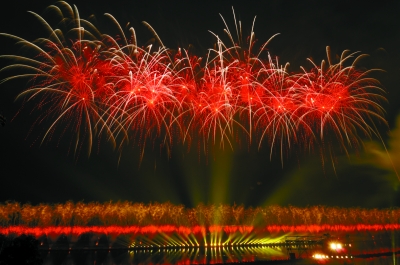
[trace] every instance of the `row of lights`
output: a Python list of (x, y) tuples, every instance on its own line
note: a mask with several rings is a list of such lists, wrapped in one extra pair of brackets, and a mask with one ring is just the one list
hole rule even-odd
[[(218, 247), (233, 246), (231, 247), (238, 246), (277, 246), (280, 244), (278, 243), (224, 243), (226, 244), (221, 243), (215, 244), (217, 243), (213, 243), (211, 244), (204, 244), (204, 247)], [(129, 247), (134, 248), (157, 248), (184, 247), (202, 247), (198, 244), (194, 244), (186, 245), (182, 244), (182, 245), (177, 244), (159, 245), (149, 245), (141, 244), (137, 245), (133, 244)]]
[[(281, 246), (286, 244), (277, 242), (273, 243), (249, 243), (241, 242), (239, 243), (220, 243), (216, 244), (216, 243), (209, 244), (205, 243), (203, 247), (213, 247), (211, 248), (220, 247), (224, 247), (228, 246), (233, 247), (251, 247), (258, 246), (267, 247), (265, 246), (272, 247), (276, 247)], [(188, 245), (182, 244), (183, 245), (178, 244), (158, 245), (151, 245), (153, 244), (148, 245), (140, 243), (139, 245), (133, 244), (128, 247), (128, 248), (132, 249), (133, 248), (176, 248), (197, 247), (201, 247), (200, 244), (186, 244)], [(340, 250), (343, 246), (339, 243), (331, 243), (330, 248), (336, 250)], [(98, 242), (96, 242), (95, 245), (98, 246)], [(43, 246), (43, 242), (41, 242), (41, 246)], [(49, 247), (49, 250), (51, 250), (51, 247)]]
[(312, 257), (315, 259), (327, 259), (331, 258), (342, 259), (350, 259), (348, 258), (352, 259), (353, 257), (354, 256), (350, 256), (344, 255), (346, 256), (340, 255), (342, 256), (336, 255), (337, 256), (332, 256), (321, 254), (314, 254)]

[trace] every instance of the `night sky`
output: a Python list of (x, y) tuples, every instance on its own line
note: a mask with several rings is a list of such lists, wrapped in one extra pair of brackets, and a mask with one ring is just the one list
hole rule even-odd
[[(167, 202), (193, 207), (200, 203), (208, 204), (213, 203), (242, 204), (253, 207), (272, 204), (302, 206), (317, 205), (348, 207), (387, 207), (400, 206), (400, 183), (393, 168), (400, 174), (400, 21), (400, 1), (360, 1), (159, 1), (131, 1), (113, 0), (106, 4), (95, 1), (67, 1), (71, 4), (76, 4), (83, 19), (95, 14), (99, 29), (112, 33), (114, 29), (104, 17), (103, 13), (111, 13), (123, 26), (128, 23), (135, 28), (139, 44), (146, 45), (153, 35), (141, 22), (146, 21), (154, 28), (166, 46), (172, 49), (192, 45), (197, 55), (204, 56), (216, 41), (210, 31), (223, 36), (224, 25), (219, 13), (223, 16), (230, 27), (234, 28), (232, 5), (235, 10), (237, 19), (242, 21), (243, 33), (249, 34), (253, 20), (256, 15), (255, 30), (257, 43), (263, 43), (276, 33), (281, 33), (272, 40), (268, 48), (271, 55), (278, 56), (281, 63), (290, 62), (289, 72), (300, 72), (300, 66), (311, 67), (306, 59), (311, 57), (316, 63), (326, 58), (325, 48), (330, 45), (333, 58), (345, 49), (370, 54), (359, 65), (368, 68), (378, 68), (384, 71), (372, 75), (380, 81), (387, 94), (388, 102), (382, 102), (390, 128), (378, 124), (384, 144), (379, 138), (365, 139), (363, 148), (351, 149), (348, 155), (338, 152), (334, 158), (334, 167), (330, 158), (322, 157), (317, 149), (311, 153), (298, 150), (294, 147), (285, 153), (283, 159), (275, 153), (270, 157), (269, 146), (263, 145), (260, 150), (253, 146), (222, 150), (217, 146), (210, 145), (210, 152), (206, 156), (194, 146), (189, 151), (186, 145), (172, 147), (170, 156), (163, 150), (148, 146), (141, 161), (139, 147), (127, 144), (120, 156), (105, 139), (95, 142), (90, 158), (85, 152), (75, 153), (70, 148), (72, 136), (68, 134), (54, 136), (52, 140), (40, 144), (45, 126), (32, 126), (38, 114), (27, 106), (21, 110), (23, 101), (14, 101), (15, 97), (28, 87), (21, 81), (0, 84), (0, 111), (7, 119), (6, 125), (0, 128), (0, 203), (9, 200), (35, 204), (42, 203), (106, 201)], [(44, 9), (54, 1), (9, 1), (8, 6), (0, 9), (0, 32), (14, 34), (30, 40), (45, 36), (43, 29), (37, 21), (28, 11), (44, 14)], [(10, 40), (0, 36), (0, 54), (8, 54), (18, 51)], [(3, 68), (10, 62), (1, 60), (0, 64)], [(0, 79), (6, 78), (8, 73), (0, 72)]]

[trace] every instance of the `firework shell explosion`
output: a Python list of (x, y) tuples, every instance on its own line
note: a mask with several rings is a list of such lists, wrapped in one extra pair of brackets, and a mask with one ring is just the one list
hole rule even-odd
[(182, 205), (176, 205), (169, 203), (152, 203), (148, 204), (127, 202), (85, 203), (81, 202), (75, 203), (69, 201), (64, 204), (46, 204), (34, 205), (26, 204), (22, 205), (16, 202), (8, 202), (0, 205), (0, 234), (33, 234), (37, 236), (54, 233), (61, 234), (65, 231), (80, 234), (90, 232), (120, 234), (153, 234), (165, 232), (183, 234), (204, 234), (208, 232), (224, 232), (228, 234), (239, 232), (243, 234), (255, 232), (282, 233), (320, 233), (324, 232), (347, 233), (353, 233), (367, 231), (399, 231), (400, 209), (396, 208), (383, 209), (344, 208), (321, 206), (315, 206), (303, 208), (294, 206), (284, 207), (274, 205), (252, 208), (246, 208), (242, 205), (208, 205), (200, 204), (194, 208), (186, 208)]
[(232, 146), (243, 139), (250, 144), (254, 143), (260, 147), (264, 144), (283, 153), (295, 145), (305, 149), (324, 146), (324, 142), (338, 142), (343, 151), (358, 145), (363, 137), (380, 136), (374, 123), (379, 122), (386, 123), (380, 102), (385, 101), (384, 93), (378, 81), (370, 77), (371, 70), (358, 69), (355, 64), (365, 55), (343, 51), (338, 63), (331, 62), (329, 48), (327, 48), (327, 60), (318, 64), (309, 59), (311, 69), (301, 68), (301, 72), (289, 75), (288, 64), (283, 66), (265, 48), (274, 36), (255, 51), (254, 21), (249, 38), (243, 38), (242, 29), (234, 14), (235, 24), (234, 31), (230, 30), (226, 21), (222, 18), (229, 41), (225, 42), (215, 33), (216, 45), (203, 57), (194, 56), (190, 50), (181, 48), (174, 50), (166, 48), (152, 27), (144, 22), (159, 43), (145, 47), (137, 45), (135, 29), (129, 28), (126, 32), (112, 15), (105, 14), (119, 32), (113, 36), (100, 32), (89, 20), (80, 18), (77, 8), (62, 1), (48, 7), (48, 11), (61, 18), (55, 29), (44, 18), (33, 12), (29, 12), (40, 21), (48, 32), (47, 37), (29, 41), (14, 35), (4, 33), (0, 35), (13, 39), (28, 52), (23, 55), (1, 55), (2, 59), (11, 59), (16, 62), (3, 68), (1, 72), (11, 73), (1, 83), (15, 79), (28, 79), (29, 87), (17, 96), (28, 102), (32, 101), (40, 114), (34, 125), (50, 121), (49, 125), (43, 134), (43, 141), (52, 139), (56, 132), (72, 132), (75, 138), (72, 142), (77, 151), (87, 147), (89, 154), (95, 138), (104, 137), (118, 149), (128, 142), (136, 142), (144, 149), (146, 141), (157, 139), (166, 147), (178, 142), (190, 144), (198, 140), (198, 147), (206, 149), (207, 143)]
[[(47, 204), (31, 205), (8, 201), (4, 204), (0, 204), (0, 235), (11, 237), (27, 235), (35, 236), (41, 243), (41, 248), (56, 249), (80, 249), (84, 241), (85, 246), (92, 249), (131, 248), (139, 249), (156, 248), (214, 247), (264, 246), (282, 247), (286, 236), (324, 235), (334, 234), (344, 238), (351, 234), (355, 239), (362, 235), (372, 235), (374, 247), (385, 242), (380, 252), (398, 251), (387, 239), (392, 242), (398, 236), (400, 212), (399, 208), (380, 209), (344, 208), (320, 206), (301, 208), (292, 206), (284, 207), (273, 205), (246, 209), (243, 205), (206, 205), (200, 204), (194, 208), (186, 208), (182, 205), (176, 205), (169, 203), (152, 203), (148, 204), (125, 202), (85, 203), (81, 202), (75, 203), (69, 201), (64, 204)], [(352, 254), (367, 253), (356, 247), (351, 249)], [(355, 246), (363, 243), (354, 240)]]

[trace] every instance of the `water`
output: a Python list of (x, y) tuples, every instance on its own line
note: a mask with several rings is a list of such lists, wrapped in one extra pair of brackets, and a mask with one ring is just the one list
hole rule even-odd
[(277, 248), (260, 247), (250, 248), (245, 247), (236, 249), (194, 249), (153, 250), (137, 250), (133, 251), (113, 250), (109, 251), (107, 250), (93, 251), (89, 250), (69, 251), (53, 251), (41, 254), (45, 265), (93, 265), (97, 264), (112, 265), (126, 265), (147, 264), (151, 265), (160, 264), (175, 264), (179, 265), (194, 264), (211, 264), (234, 263), (258, 264), (263, 263), (273, 264), (276, 263), (283, 263), (304, 264), (350, 264), (359, 265), (366, 264), (370, 265), (381, 264), (400, 264), (400, 255), (392, 256), (386, 256), (367, 258), (354, 258), (343, 259), (315, 260), (310, 258), (299, 260), (290, 260), (285, 250)]
[(159, 249), (127, 250), (105, 250), (95, 251), (89, 250), (65, 251), (51, 251), (43, 254), (44, 264), (54, 265), (59, 264), (133, 264), (212, 264), (227, 263), (250, 262), (263, 261), (275, 259), (288, 259), (284, 249), (280, 248), (260, 247), (249, 247), (227, 248), (219, 247), (221, 248), (194, 248), (172, 249)]
[[(400, 233), (392, 231), (375, 231), (374, 233), (362, 232), (332, 236), (325, 234), (321, 236), (311, 235), (288, 235), (276, 238), (275, 243), (250, 245), (190, 246), (158, 246), (147, 244), (155, 241), (141, 242), (147, 237), (139, 237), (119, 236), (115, 238), (104, 235), (84, 234), (77, 237), (63, 235), (55, 237), (42, 237), (37, 240), (32, 237), (16, 237), (11, 245), (9, 240), (0, 256), (0, 260), (6, 256), (13, 256), (18, 258), (22, 261), (32, 257), (41, 259), (45, 265), (95, 265), (99, 264), (110, 265), (159, 265), (216, 264), (231, 264), (244, 263), (252, 265), (281, 263), (298, 264), (352, 264), (357, 265), (366, 264), (370, 265), (381, 264), (400, 264)], [(319, 259), (314, 259), (318, 255)]]
[[(167, 248), (161, 249), (146, 247), (139, 249), (107, 249), (102, 247), (98, 249), (91, 248), (81, 249), (75, 249), (67, 250), (65, 249), (40, 250), (45, 265), (93, 265), (97, 264), (112, 265), (136, 265), (175, 264), (179, 265), (196, 264), (232, 264), (236, 263), (257, 264), (261, 264), (265, 263), (272, 264), (276, 263), (297, 264), (336, 264), (373, 265), (400, 264), (400, 246), (387, 241), (385, 237), (381, 237), (361, 235), (355, 235), (352, 240), (347, 243), (343, 243), (342, 249), (338, 250), (331, 250), (326, 245), (314, 244), (303, 244), (290, 247), (284, 245), (278, 246), (252, 246), (230, 247), (198, 247), (176, 248)], [(312, 256), (318, 253), (329, 256), (329, 258), (319, 259), (314, 259)]]

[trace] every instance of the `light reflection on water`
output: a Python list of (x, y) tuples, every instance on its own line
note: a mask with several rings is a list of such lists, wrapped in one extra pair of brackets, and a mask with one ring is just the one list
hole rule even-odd
[[(146, 265), (174, 265), (203, 264), (246, 263), (250, 265), (259, 262), (279, 260), (287, 260), (291, 258), (290, 253), (295, 255), (296, 260), (290, 260), (290, 264), (324, 264), (383, 265), (400, 264), (400, 233), (377, 233), (355, 233), (350, 236), (330, 237), (322, 244), (305, 244), (285, 246), (289, 239), (298, 237), (286, 237), (283, 244), (248, 246), (193, 247), (179, 248), (149, 248), (145, 247), (128, 249), (129, 244), (123, 244), (121, 238), (109, 242), (105, 237), (98, 240), (99, 244), (93, 245), (90, 240), (91, 236), (83, 236), (76, 242), (71, 243), (65, 238), (60, 237), (56, 242), (43, 244), (41, 252), (45, 265), (92, 265), (96, 264), (113, 265), (137, 264)], [(336, 256), (336, 254), (351, 257), (342, 260), (333, 258), (323, 261), (312, 260), (311, 257), (316, 253), (323, 253)], [(342, 243), (344, 248), (340, 250), (329, 249), (329, 243), (338, 241)], [(301, 263), (297, 262), (299, 258), (306, 258)], [(394, 256), (387, 253), (398, 253)], [(51, 251), (45, 250), (51, 247)], [(378, 253), (378, 257), (372, 256)], [(68, 252), (68, 248), (73, 249)], [(366, 258), (365, 254), (371, 258)]]
[(110, 264), (213, 264), (228, 263), (249, 262), (287, 259), (287, 255), (285, 249), (274, 247), (275, 248), (263, 246), (264, 247), (245, 247), (231, 248), (227, 247), (213, 248), (197, 248), (175, 249), (158, 249), (136, 250), (126, 251), (128, 250), (100, 250), (94, 251), (90, 250), (60, 251), (42, 252), (42, 256), (44, 260), (44, 264), (50, 265), (67, 264), (80, 264), (84, 265), (89, 264), (102, 264), (106, 265)]
[[(43, 264), (48, 265), (92, 265), (96, 264), (111, 265), (134, 265), (138, 264), (145, 265), (161, 265), (165, 264), (169, 265), (174, 264), (178, 265), (201, 264), (245, 263), (251, 265), (253, 262), (259, 264), (264, 261), (281, 261), (288, 260), (288, 254), (286, 250), (278, 247), (272, 247), (262, 247), (215, 248), (164, 249), (158, 249), (136, 250), (129, 251), (125, 250), (99, 250), (95, 251), (89, 250), (77, 250), (69, 252), (65, 250), (60, 251), (42, 252)], [(285, 264), (334, 264), (373, 265), (385, 265), (400, 264), (400, 255), (392, 256), (385, 256), (368, 258), (334, 259), (319, 261), (310, 259), (298, 260), (293, 260)], [(275, 262), (268, 262), (269, 265)]]

